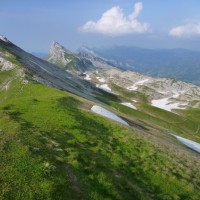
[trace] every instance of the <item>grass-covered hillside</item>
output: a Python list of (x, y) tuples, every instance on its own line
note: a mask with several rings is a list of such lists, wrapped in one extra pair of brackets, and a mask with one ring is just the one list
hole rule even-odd
[[(162, 199), (200, 199), (200, 165), (199, 154), (189, 149), (165, 133), (171, 127), (167, 127), (167, 120), (159, 110), (152, 110), (141, 103), (141, 110), (145, 108), (146, 112), (151, 112), (150, 114), (140, 111), (134, 111), (117, 103), (122, 97), (106, 93), (95, 93), (98, 99), (104, 102), (103, 107), (119, 115), (128, 121), (130, 126), (125, 126), (91, 112), (91, 108), (95, 103), (73, 94), (40, 84), (32, 80), (24, 81), (23, 68), (17, 61), (16, 66), (13, 70), (0, 72), (0, 193), (0, 199), (28, 200), (33, 199), (47, 200), (82, 199), (131, 199)], [(2, 87), (6, 80), (10, 81), (6, 87)]]
[[(0, 177), (1, 181), (0, 188), (0, 199), (199, 199), (200, 195), (199, 190), (199, 184), (200, 176), (198, 155), (180, 145), (176, 145), (166, 136), (162, 135), (155, 137), (159, 132), (152, 133), (129, 128), (99, 116), (88, 110), (93, 103), (67, 93), (32, 82), (22, 86), (21, 83), (16, 81), (11, 84), (9, 90), (1, 92), (1, 99), (8, 97), (1, 101), (0, 122), (0, 145)], [(163, 144), (163, 137), (166, 137), (166, 143)]]
[(110, 101), (104, 97), (102, 100), (113, 107), (118, 110), (122, 113), (128, 118), (152, 125), (161, 129), (166, 132), (172, 132), (182, 136), (200, 143), (200, 124), (199, 120), (200, 116), (200, 108), (195, 108), (189, 107), (183, 110), (176, 110), (176, 113), (171, 112), (149, 105), (148, 100), (148, 96), (144, 93), (136, 91), (129, 91), (122, 88), (111, 83), (112, 88), (118, 93), (118, 96), (122, 102), (131, 102), (131, 99), (138, 99), (134, 104), (137, 108), (137, 110), (131, 109), (125, 106), (121, 105), (115, 101)]

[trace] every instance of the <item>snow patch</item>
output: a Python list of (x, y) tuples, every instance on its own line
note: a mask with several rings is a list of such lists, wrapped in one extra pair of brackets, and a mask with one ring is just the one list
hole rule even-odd
[(105, 83), (105, 79), (104, 78), (96, 77), (96, 79), (100, 82)]
[(171, 135), (173, 136), (178, 140), (190, 148), (198, 152), (199, 154), (200, 152), (200, 144), (191, 140), (185, 138), (172, 134)]
[(133, 85), (129, 87), (126, 88), (129, 90), (134, 91), (138, 89), (138, 86), (137, 85)]
[(144, 84), (146, 82), (150, 80), (148, 79), (143, 79), (145, 80), (141, 80), (136, 82), (131, 86), (127, 87), (126, 89), (133, 91), (137, 90), (138, 88), (138, 86), (140, 86)]
[(165, 92), (163, 91), (157, 91), (161, 94), (165, 94), (164, 95), (169, 93), (169, 91)]
[(152, 106), (160, 108), (171, 112), (173, 108), (174, 109), (184, 109), (186, 108), (182, 106), (185, 106), (187, 105), (187, 103), (183, 104), (182, 102), (182, 104), (178, 102), (174, 103), (170, 103), (169, 98), (170, 97), (156, 100), (152, 100), (151, 104)]
[(139, 101), (132, 99), (133, 102), (137, 103)]
[(177, 91), (179, 92), (175, 91), (177, 92), (172, 92), (174, 93), (172, 97), (174, 98), (178, 98), (181, 94), (185, 93), (185, 91)]
[(95, 86), (107, 92), (112, 93), (113, 93), (110, 87), (106, 84), (98, 85), (98, 84)]
[(137, 82), (135, 83), (138, 85), (142, 85), (150, 79), (145, 79)]
[(176, 98), (177, 98), (181, 95), (177, 92), (174, 92), (173, 96), (171, 97)]
[(86, 77), (85, 75), (84, 80), (91, 80), (90, 75), (86, 73), (85, 72)]
[(123, 105), (131, 108), (137, 110), (137, 108), (133, 105), (132, 104), (127, 102), (128, 103), (124, 102), (125, 103), (119, 103)]
[(127, 126), (129, 126), (128, 123), (113, 113), (99, 106), (95, 105), (91, 108), (92, 111), (98, 114), (113, 120), (123, 124)]

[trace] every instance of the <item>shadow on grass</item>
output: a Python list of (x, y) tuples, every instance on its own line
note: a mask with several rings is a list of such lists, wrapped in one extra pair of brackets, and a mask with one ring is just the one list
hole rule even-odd
[[(123, 162), (119, 162), (119, 164), (113, 164), (122, 158), (125, 161), (131, 165), (133, 161), (121, 151), (120, 152), (116, 149), (120, 149), (122, 144), (114, 136), (113, 130), (98, 121), (89, 116), (77, 109), (77, 106), (82, 103), (71, 97), (65, 97), (58, 100), (59, 105), (63, 107), (64, 110), (70, 110), (73, 117), (78, 123), (71, 128), (80, 131), (73, 136), (78, 140), (75, 144), (70, 144), (69, 148), (73, 148), (78, 153), (77, 160), (81, 165), (81, 171), (88, 177), (96, 175), (96, 179), (87, 179), (87, 188), (95, 190), (105, 198), (109, 198), (113, 199), (117, 198), (116, 193), (119, 193), (123, 198), (128, 199), (131, 197), (137, 199), (144, 197), (146, 192), (142, 189), (144, 185), (140, 182), (138, 178), (133, 176), (127, 168), (123, 163)], [(108, 183), (112, 185), (114, 189), (109, 190), (102, 185), (101, 184), (98, 178), (98, 174), (102, 174), (100, 173), (105, 173), (108, 180)], [(145, 174), (141, 169), (140, 173), (140, 177), (142, 176), (146, 183), (150, 182), (149, 178)], [(132, 125), (137, 127), (135, 128), (141, 129), (147, 131), (148, 129), (138, 124), (134, 124)], [(77, 139), (81, 135), (86, 136), (86, 140), (82, 142)], [(130, 181), (138, 187), (134, 187), (130, 184), (127, 183)], [(119, 179), (116, 174), (120, 174), (121, 178)], [(77, 174), (81, 173), (74, 169)], [(126, 187), (121, 187), (125, 183)], [(114, 158), (113, 155), (118, 155)]]
[[(149, 170), (151, 170), (152, 159), (155, 158), (155, 162), (160, 161), (160, 154), (156, 151), (149, 152), (149, 146), (139, 139), (132, 141), (123, 142), (124, 137), (128, 137), (122, 133), (123, 127), (111, 125), (111, 123), (104, 124), (105, 120), (101, 117), (97, 117), (94, 113), (85, 112), (79, 109), (81, 102), (73, 97), (58, 98), (55, 110), (49, 110), (49, 115), (62, 116), (64, 122), (68, 120), (68, 123), (58, 124), (59, 128), (44, 132), (43, 127), (36, 127), (33, 121), (27, 121), (20, 110), (15, 110), (13, 106), (4, 111), (9, 115), (10, 119), (20, 124), (19, 134), (22, 138), (22, 142), (28, 147), (35, 144), (39, 145), (40, 149), (37, 153), (32, 152), (31, 156), (42, 159), (43, 161), (47, 160), (56, 167), (56, 171), (51, 173), (48, 177), (44, 176), (44, 179), (53, 181), (53, 185), (48, 192), (51, 199), (91, 199), (91, 195), (96, 195), (97, 199), (145, 199), (149, 197), (149, 194), (162, 194), (161, 187), (153, 183), (150, 176)], [(48, 122), (48, 119), (42, 118), (45, 124)], [(52, 145), (52, 141), (59, 145), (58, 147)], [(121, 133), (122, 141), (118, 137), (120, 132)], [(47, 139), (41, 140), (41, 136)], [(39, 137), (38, 132), (42, 132)], [(57, 151), (59, 147), (62, 151)], [(129, 143), (134, 141), (134, 144)]]
[(116, 94), (109, 93), (100, 89), (96, 88), (95, 90), (97, 91), (93, 93), (95, 94), (97, 100), (99, 100), (99, 101), (109, 105), (111, 104), (108, 102), (113, 101), (118, 103), (122, 102), (121, 101)]

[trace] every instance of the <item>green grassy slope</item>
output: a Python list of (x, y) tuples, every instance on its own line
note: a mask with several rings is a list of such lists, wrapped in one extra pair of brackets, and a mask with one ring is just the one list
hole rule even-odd
[(104, 99), (106, 103), (110, 105), (122, 113), (124, 113), (124, 116), (130, 118), (128, 119), (136, 120), (156, 126), (166, 132), (173, 132), (173, 133), (195, 141), (200, 143), (200, 124), (199, 120), (200, 116), (200, 108), (189, 108), (185, 110), (177, 110), (177, 114), (160, 109), (152, 106), (147, 103), (148, 99), (145, 93), (136, 92), (128, 91), (116, 85), (112, 84), (112, 88), (119, 94), (118, 97), (121, 101), (130, 102), (132, 98), (137, 99), (138, 103), (135, 104), (139, 110), (134, 110), (125, 106), (121, 105), (115, 101), (109, 100), (106, 98)]
[[(132, 123), (134, 127), (127, 127), (93, 113), (90, 109), (94, 103), (74, 95), (30, 81), (25, 84), (22, 77), (23, 72), (20, 64), (15, 61), (15, 57), (11, 55), (9, 60), (17, 65), (13, 70), (0, 72), (0, 199), (28, 200), (33, 199), (51, 199), (55, 200), (70, 199), (153, 199), (200, 199), (200, 156), (163, 132), (174, 131), (195, 140), (199, 141), (198, 133), (187, 135), (188, 131), (194, 132), (198, 123), (199, 109), (189, 109), (181, 116), (148, 106), (146, 97), (140, 94), (128, 93), (122, 90), (117, 91), (122, 95), (116, 96), (105, 92), (97, 93), (97, 99), (102, 100), (106, 108), (125, 118)], [(136, 111), (119, 104), (120, 100), (128, 99), (134, 95), (141, 101), (137, 104), (140, 109)], [(147, 128), (145, 129), (139, 128), (133, 124), (138, 123)], [(7, 87), (1, 87), (9, 81)]]
[[(64, 92), (32, 82), (28, 84), (22, 84), (20, 79), (16, 77), (12, 82), (8, 90), (1, 91), (0, 120), (0, 199), (95, 199), (200, 199), (200, 173), (199, 168), (200, 164), (198, 155), (179, 144), (168, 136), (162, 135), (160, 131), (150, 132), (146, 132), (124, 126), (112, 121), (97, 115), (89, 110), (93, 103), (68, 93)], [(135, 115), (129, 111), (125, 111), (122, 105), (117, 112), (122, 114), (126, 113), (127, 117)], [(0, 77), (8, 76), (1, 72)], [(166, 137), (166, 143), (162, 142), (164, 137)], [(112, 101), (112, 106), (117, 104)], [(14, 73), (14, 70), (6, 73)]]

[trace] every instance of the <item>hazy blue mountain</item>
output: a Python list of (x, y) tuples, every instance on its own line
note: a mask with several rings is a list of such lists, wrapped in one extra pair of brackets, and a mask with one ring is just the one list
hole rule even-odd
[(108, 60), (120, 68), (132, 70), (143, 73), (159, 77), (166, 77), (179, 79), (199, 85), (200, 85), (200, 52), (184, 49), (148, 49), (136, 47), (120, 46), (112, 46), (114, 47), (98, 48), (91, 49), (98, 55)]

